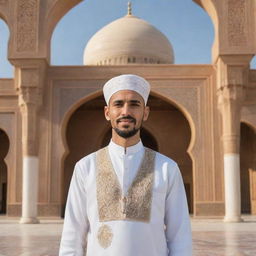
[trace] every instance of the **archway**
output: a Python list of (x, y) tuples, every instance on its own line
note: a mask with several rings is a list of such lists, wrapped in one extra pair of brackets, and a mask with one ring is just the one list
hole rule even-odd
[(105, 120), (103, 109), (104, 109), (105, 103), (103, 96), (101, 95), (83, 104), (73, 113), (68, 122), (66, 130), (66, 142), (69, 150), (69, 154), (66, 157), (64, 161), (63, 175), (62, 210), (62, 217), (64, 213), (65, 206), (68, 190), (74, 167), (76, 162), (84, 156), (89, 154), (95, 151), (101, 147), (102, 139), (104, 135), (109, 128), (109, 124)]
[(240, 162), (241, 192), (241, 209), (242, 213), (247, 214), (251, 213), (256, 214), (256, 188), (255, 190), (256, 184), (256, 133), (251, 127), (244, 123), (241, 123), (241, 132), (240, 155)]
[(6, 134), (3, 130), (0, 129), (0, 214), (6, 214), (7, 198), (7, 174), (7, 166), (5, 162), (5, 158), (9, 150), (9, 140)]
[[(150, 95), (148, 103), (151, 111), (148, 121), (144, 123), (141, 131), (141, 135), (144, 145), (156, 150), (173, 159), (179, 164), (185, 185), (188, 201), (189, 208), (191, 213), (193, 212), (193, 188), (192, 161), (187, 152), (191, 137), (190, 127), (187, 120), (180, 110), (171, 104), (155, 96)], [(105, 104), (103, 96), (99, 96), (81, 105), (72, 115), (67, 125), (66, 135), (66, 139), (69, 150), (69, 153), (64, 162), (64, 175), (63, 194), (62, 201), (64, 210), (69, 185), (75, 164), (79, 159), (88, 154), (97, 150), (103, 146), (107, 145), (111, 137), (111, 127), (104, 117), (103, 110)]]
[[(134, 15), (144, 19), (156, 27), (165, 34), (173, 45), (175, 50), (175, 63), (180, 64), (203, 63), (211, 63), (211, 50), (214, 39), (214, 29), (212, 20), (205, 11), (193, 1), (182, 1), (178, 0), (170, 1), (166, 1), (156, 6), (153, 2), (142, 0), (133, 3), (133, 11)], [(51, 65), (81, 65), (84, 48), (88, 41), (97, 31), (111, 22), (125, 15), (126, 13), (126, 3), (122, 1), (114, 1), (116, 0), (106, 1), (95, 0), (93, 1), (81, 1), (81, 3), (70, 9), (68, 13), (62, 17), (58, 17), (58, 24), (49, 31), (54, 30), (51, 37)], [(60, 10), (54, 11), (54, 17), (59, 16)], [(157, 19), (156, 13), (161, 14), (161, 19)], [(96, 20), (95, 17), (102, 17)], [(80, 25), (85, 23), (85, 27)], [(78, 40), (73, 40), (74, 37)], [(193, 40), (186, 40), (190, 38)], [(180, 22), (181, 18), (183, 22)]]
[(159, 152), (169, 157), (178, 163), (182, 174), (187, 196), (189, 209), (190, 213), (193, 213), (193, 179), (192, 160), (187, 152), (191, 139), (191, 131), (190, 126), (188, 121), (182, 112), (175, 106), (173, 104), (162, 99), (157, 96), (150, 95), (148, 102), (148, 104), (150, 107), (150, 112), (149, 119), (144, 124), (144, 128), (152, 134), (157, 142)]

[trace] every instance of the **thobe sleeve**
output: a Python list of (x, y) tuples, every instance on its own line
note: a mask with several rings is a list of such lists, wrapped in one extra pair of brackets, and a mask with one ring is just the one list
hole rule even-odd
[(180, 171), (177, 165), (175, 165), (174, 170), (168, 170), (174, 175), (170, 175), (169, 180), (168, 190), (166, 200), (165, 216), (166, 234), (167, 244), (169, 251), (168, 256), (192, 256), (192, 242), (190, 221), (189, 216), (186, 197), (184, 186)]
[(86, 179), (85, 173), (79, 165), (80, 164), (76, 164), (71, 181), (67, 201), (66, 206), (64, 223), (61, 241), (60, 245), (59, 256), (84, 256), (87, 240), (87, 234), (89, 227), (87, 216), (86, 207), (86, 193), (84, 183)]

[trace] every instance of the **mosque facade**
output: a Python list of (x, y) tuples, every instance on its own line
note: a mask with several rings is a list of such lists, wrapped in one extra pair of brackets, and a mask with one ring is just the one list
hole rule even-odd
[(36, 223), (40, 217), (59, 218), (63, 216), (68, 189), (75, 162), (84, 156), (108, 144), (111, 134), (111, 128), (104, 118), (103, 112), (104, 102), (102, 91), (103, 84), (114, 76), (127, 73), (140, 75), (150, 82), (152, 89), (149, 99), (149, 105), (151, 109), (149, 120), (144, 123), (141, 133), (143, 144), (172, 158), (179, 164), (184, 181), (190, 213), (193, 217), (222, 218), (226, 221), (241, 221), (241, 214), (256, 214), (256, 70), (250, 69), (250, 61), (256, 53), (256, 2), (252, 0), (193, 0), (208, 13), (214, 25), (215, 38), (212, 50), (212, 63), (208, 65), (175, 65), (175, 55), (171, 43), (162, 33), (147, 22), (132, 15), (130, 8), (127, 15), (107, 25), (94, 35), (88, 43), (84, 52), (84, 66), (51, 66), (49, 61), (50, 57), (50, 42), (53, 30), (60, 19), (81, 0), (64, 1), (60, 0), (0, 0), (0, 16), (10, 28), (10, 38), (8, 48), (8, 57), (15, 69), (14, 79), (0, 79), (0, 212), (9, 217), (20, 217), (20, 223)]

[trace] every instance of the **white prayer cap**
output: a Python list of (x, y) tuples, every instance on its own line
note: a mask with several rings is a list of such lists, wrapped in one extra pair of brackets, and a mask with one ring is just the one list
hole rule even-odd
[(131, 74), (125, 74), (113, 78), (106, 82), (103, 88), (103, 92), (105, 100), (108, 106), (110, 98), (113, 94), (121, 90), (131, 90), (136, 92), (141, 95), (144, 100), (145, 105), (146, 105), (150, 90), (150, 84), (143, 78), (139, 76)]

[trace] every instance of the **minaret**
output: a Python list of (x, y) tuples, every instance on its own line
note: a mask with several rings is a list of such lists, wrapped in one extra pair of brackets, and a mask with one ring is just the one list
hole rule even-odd
[(132, 14), (132, 4), (129, 0), (128, 5), (128, 9), (127, 16), (131, 16)]

